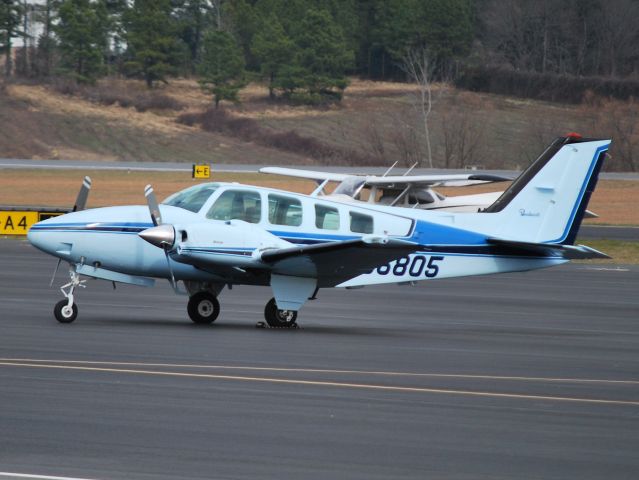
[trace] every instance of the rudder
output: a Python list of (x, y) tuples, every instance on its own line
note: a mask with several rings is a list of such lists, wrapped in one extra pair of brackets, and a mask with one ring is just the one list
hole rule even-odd
[(573, 244), (592, 193), (595, 188), (600, 170), (611, 140), (581, 138), (576, 133), (556, 139), (513, 183), (495, 202), (483, 212), (499, 215), (499, 226), (497, 234), (500, 238), (548, 243)]

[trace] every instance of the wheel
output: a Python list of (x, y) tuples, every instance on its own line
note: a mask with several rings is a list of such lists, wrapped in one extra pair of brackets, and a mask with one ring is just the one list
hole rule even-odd
[(54, 308), (54, 314), (57, 321), (61, 323), (69, 323), (73, 322), (76, 318), (78, 313), (78, 308), (75, 303), (69, 308), (67, 299), (63, 299), (56, 304)]
[(209, 292), (203, 291), (197, 293), (190, 297), (187, 307), (188, 314), (192, 321), (197, 324), (209, 324), (215, 321), (219, 314), (220, 310), (219, 300)]
[(296, 325), (297, 316), (297, 312), (292, 310), (282, 310), (278, 309), (274, 297), (265, 306), (264, 314), (267, 324), (271, 327), (292, 327)]

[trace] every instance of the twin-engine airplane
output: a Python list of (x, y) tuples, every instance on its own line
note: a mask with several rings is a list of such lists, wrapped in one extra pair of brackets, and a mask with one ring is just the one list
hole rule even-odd
[(74, 290), (83, 283), (82, 276), (145, 286), (154, 285), (154, 278), (168, 279), (177, 291), (177, 281), (182, 281), (190, 297), (186, 310), (195, 323), (211, 323), (219, 316), (218, 296), (224, 287), (244, 284), (270, 286), (274, 297), (266, 305), (264, 315), (269, 326), (295, 326), (298, 310), (323, 287), (354, 287), (390, 283), (408, 283), (433, 279), (531, 270), (562, 264), (573, 258), (608, 257), (600, 252), (574, 242), (609, 145), (609, 140), (585, 139), (573, 134), (557, 139), (533, 162), (491, 206), (478, 213), (446, 213), (377, 205), (351, 204), (283, 191), (230, 183), (199, 184), (174, 194), (158, 205), (150, 185), (146, 188), (147, 206), (125, 206), (82, 210), (88, 192), (87, 183), (81, 190), (76, 212), (38, 222), (27, 234), (31, 244), (69, 263), (71, 281), (61, 288), (65, 298), (54, 307), (55, 318), (62, 323), (72, 322), (78, 314)]

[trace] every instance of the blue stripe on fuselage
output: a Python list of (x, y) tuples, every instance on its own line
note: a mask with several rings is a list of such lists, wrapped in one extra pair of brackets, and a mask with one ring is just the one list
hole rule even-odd
[[(421, 220), (415, 220), (413, 230), (410, 235), (402, 238), (408, 241), (424, 245), (486, 245), (486, 236), (454, 227), (441, 225)], [(72, 232), (130, 234), (136, 234), (148, 228), (154, 227), (152, 223), (132, 222), (96, 222), (78, 223), (49, 222), (42, 224), (36, 224), (30, 228), (35, 231), (51, 231), (61, 232), (65, 231)], [(282, 239), (298, 245), (305, 245), (329, 242), (337, 242), (358, 239), (363, 235), (328, 234), (312, 232), (298, 232), (275, 230), (269, 230), (270, 233)]]
[(454, 227), (441, 225), (421, 220), (416, 220), (414, 229), (412, 233), (409, 237), (405, 237), (406, 240), (423, 245), (444, 245), (448, 244), (457, 246), (462, 245), (486, 245), (486, 236), (484, 235)]

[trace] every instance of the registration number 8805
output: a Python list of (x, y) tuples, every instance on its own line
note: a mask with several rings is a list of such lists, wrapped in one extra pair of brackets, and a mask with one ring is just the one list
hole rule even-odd
[(395, 276), (408, 276), (417, 278), (423, 275), (428, 278), (433, 278), (437, 276), (439, 272), (439, 265), (436, 263), (444, 260), (444, 256), (435, 256), (413, 255), (400, 258), (388, 264), (377, 267), (375, 271), (380, 275), (386, 275), (391, 274)]

